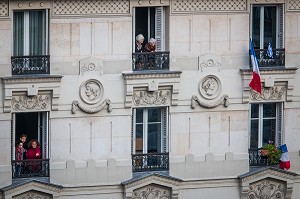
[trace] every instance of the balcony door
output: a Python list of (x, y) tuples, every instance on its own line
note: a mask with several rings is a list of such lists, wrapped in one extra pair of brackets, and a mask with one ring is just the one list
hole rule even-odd
[(25, 143), (27, 145), (30, 141), (30, 140), (34, 139), (38, 140), (39, 144), (40, 144), (41, 154), (42, 159), (48, 159), (49, 155), (48, 156), (49, 151), (48, 142), (49, 137), (48, 128), (48, 112), (27, 112), (25, 113), (14, 113), (12, 116), (12, 136), (13, 140), (12, 147), (12, 159), (15, 160), (15, 144), (22, 134), (26, 134), (27, 135), (27, 139)]
[(13, 56), (29, 56), (46, 55), (48, 50), (48, 45), (47, 41), (48, 35), (48, 12), (45, 10), (32, 10), (28, 11), (15, 11), (13, 14)]
[(168, 151), (168, 145), (167, 147), (168, 142), (167, 135), (167, 108), (138, 108), (134, 110), (134, 117), (133, 140), (134, 138), (133, 147), (133, 153), (136, 154), (164, 153)]
[(157, 45), (156, 50), (159, 51), (164, 51), (165, 49), (165, 44), (164, 42), (165, 38), (164, 34), (165, 30), (164, 31), (165, 21), (165, 14), (164, 7), (136, 7), (134, 10), (134, 23), (135, 21), (134, 30), (134, 46), (135, 44), (135, 38), (138, 34), (142, 34), (145, 38), (145, 43), (147, 43), (148, 42), (150, 38), (155, 38), (157, 42)]
[(283, 25), (284, 5), (253, 5), (252, 10), (252, 28), (250, 28), (254, 47), (256, 49), (267, 49), (270, 42), (272, 47), (277, 49), (280, 48), (284, 48), (284, 23)]

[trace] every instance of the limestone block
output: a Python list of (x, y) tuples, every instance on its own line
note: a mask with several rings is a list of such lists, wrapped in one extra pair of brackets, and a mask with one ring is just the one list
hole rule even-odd
[(96, 23), (94, 24), (95, 32), (95, 36), (94, 40), (95, 48), (95, 55), (109, 54), (109, 37), (110, 39), (109, 30), (109, 23)]
[(51, 53), (50, 51), (51, 56), (68, 56), (70, 55), (71, 43), (70, 38), (71, 40), (71, 25), (66, 23), (62, 23), (54, 24), (56, 23), (51, 23), (50, 26), (51, 44), (50, 42), (51, 49)]
[(127, 54), (132, 52), (132, 42), (131, 44), (132, 39), (132, 35), (130, 34), (132, 31), (131, 26), (132, 28), (132, 22), (128, 22), (124, 21), (125, 22), (114, 22), (113, 25), (113, 44), (112, 48), (113, 54)]
[(80, 26), (80, 55), (85, 56), (92, 55), (92, 36), (91, 38), (92, 32), (92, 27), (91, 23), (81, 23)]

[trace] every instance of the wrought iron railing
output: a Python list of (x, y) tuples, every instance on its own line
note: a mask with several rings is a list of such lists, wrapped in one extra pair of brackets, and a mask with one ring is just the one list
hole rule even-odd
[(150, 153), (148, 154), (133, 154), (132, 157), (132, 168), (133, 172), (153, 171), (160, 171), (169, 170), (169, 153)]
[(133, 63), (132, 61), (133, 67), (133, 71), (142, 70), (168, 70), (169, 68), (169, 52), (167, 51), (165, 52), (150, 52), (134, 53), (133, 52), (132, 57)]
[(36, 159), (28, 160), (30, 159), (26, 160), (18, 160), (20, 161), (14, 160), (12, 162), (12, 178), (21, 178), (40, 177), (49, 177), (49, 169), (50, 171), (49, 163), (49, 159)]
[[(272, 49), (273, 55), (271, 58), (268, 54), (267, 49), (255, 49), (255, 51), (258, 62), (259, 67), (276, 67), (285, 66), (285, 49)], [(250, 65), (252, 68), (251, 58), (250, 60)]]
[(12, 71), (12, 75), (17, 75), (36, 74), (50, 74), (50, 55), (42, 55), (40, 56), (13, 56), (11, 57)]
[(268, 157), (263, 155), (262, 152), (262, 148), (250, 148), (249, 151), (249, 166), (266, 166), (273, 165), (277, 165), (280, 163), (275, 164), (271, 164), (271, 162), (268, 158)]

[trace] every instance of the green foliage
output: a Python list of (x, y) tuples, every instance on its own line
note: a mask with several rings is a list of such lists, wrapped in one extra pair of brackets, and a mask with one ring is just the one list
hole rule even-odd
[(271, 143), (272, 144), (267, 144), (263, 145), (262, 149), (267, 150), (267, 154), (266, 154), (268, 158), (268, 159), (270, 162), (270, 164), (278, 164), (282, 153), (282, 151), (273, 144)]

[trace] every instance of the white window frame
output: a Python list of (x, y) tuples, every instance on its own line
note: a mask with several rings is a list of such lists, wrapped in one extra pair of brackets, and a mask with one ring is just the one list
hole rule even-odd
[(259, 107), (258, 114), (258, 118), (252, 118), (251, 115), (252, 114), (251, 109), (251, 105), (253, 104), (250, 104), (250, 112), (249, 110), (250, 115), (249, 134), (249, 149), (251, 145), (251, 133), (252, 135), (251, 128), (251, 121), (256, 120), (258, 120), (258, 148), (261, 148), (263, 145), (264, 140), (263, 139), (263, 121), (266, 119), (274, 119), (276, 120), (276, 124), (275, 141), (274, 145), (275, 144), (278, 146), (282, 144), (283, 142), (283, 136), (284, 138), (282, 131), (283, 133), (283, 102), (274, 102), (274, 103), (276, 107), (276, 116), (274, 117), (270, 117), (264, 118), (263, 115), (263, 105), (267, 103), (263, 103), (257, 104)]

